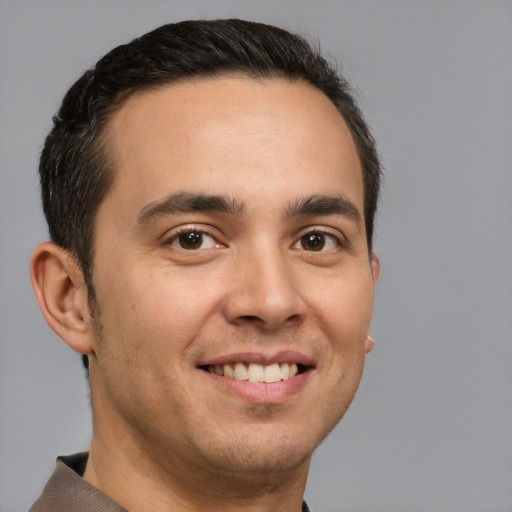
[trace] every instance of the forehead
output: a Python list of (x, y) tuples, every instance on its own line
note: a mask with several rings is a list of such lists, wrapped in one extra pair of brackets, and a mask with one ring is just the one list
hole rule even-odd
[(274, 188), (316, 185), (319, 193), (332, 192), (333, 187), (350, 188), (357, 196), (352, 201), (362, 204), (363, 192), (361, 166), (350, 131), (334, 105), (322, 92), (306, 83), (281, 80), (256, 80), (248, 78), (219, 77), (214, 79), (192, 80), (164, 86), (157, 89), (134, 94), (113, 114), (106, 127), (104, 140), (109, 162), (114, 174), (113, 194), (122, 189), (130, 202), (141, 206), (173, 191), (195, 191), (222, 195), (236, 184), (238, 194), (250, 195), (273, 184)]

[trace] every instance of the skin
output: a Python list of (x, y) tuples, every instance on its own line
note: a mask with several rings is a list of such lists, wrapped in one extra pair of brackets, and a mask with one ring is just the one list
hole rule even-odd
[[(349, 129), (328, 98), (308, 84), (223, 77), (171, 85), (130, 97), (112, 117), (105, 132), (105, 144), (115, 176), (114, 185), (97, 211), (93, 282), (98, 301), (91, 316), (82, 275), (70, 254), (47, 242), (35, 250), (30, 270), (36, 295), (49, 325), (75, 350), (89, 355), (94, 427), (90, 456), (84, 478), (131, 511), (190, 510), (208, 509), (299, 510), (312, 452), (345, 413), (359, 385), (366, 353), (374, 346), (368, 335), (379, 265), (376, 256), (369, 256), (363, 217), (363, 186), (360, 162)], [(219, 362), (282, 362), (300, 359), (308, 371), (294, 378), (274, 384), (250, 384), (207, 373), (203, 365)], [(199, 194), (226, 198), (233, 211), (181, 209), (184, 198)], [(321, 197), (343, 199), (344, 207), (310, 212), (303, 204)], [(194, 233), (202, 233), (202, 242), (193, 248), (181, 246)], [(314, 250), (307, 237), (313, 234), (313, 242), (324, 241), (321, 250)]]

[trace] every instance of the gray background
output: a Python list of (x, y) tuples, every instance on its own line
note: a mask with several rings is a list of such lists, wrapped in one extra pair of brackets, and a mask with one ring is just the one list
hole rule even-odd
[(363, 109), (373, 127), (387, 171), (375, 245), (383, 263), (372, 330), (378, 345), (369, 358), (361, 388), (345, 419), (315, 455), (306, 496), (314, 511), (512, 512), (512, 205), (512, 1), (397, 1), (177, 1), (130, 1), (0, 0), (0, 348), (0, 512), (24, 512), (36, 497), (53, 468), (55, 455), (86, 449), (91, 430), (86, 386), (78, 357), (56, 338), (41, 318), (30, 288), (27, 269), (32, 247), (47, 236), (40, 208), (36, 172), (38, 155), (52, 116), (69, 85), (107, 50), (165, 22), (190, 17), (241, 17), (274, 23), (319, 39), (324, 51), (341, 60), (344, 72), (357, 84)]

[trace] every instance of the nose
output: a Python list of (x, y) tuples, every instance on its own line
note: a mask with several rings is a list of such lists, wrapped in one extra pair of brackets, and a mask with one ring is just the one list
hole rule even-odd
[(251, 324), (263, 330), (276, 330), (288, 325), (301, 323), (306, 314), (306, 305), (299, 290), (299, 278), (291, 262), (281, 251), (254, 250), (245, 258), (240, 258), (230, 277), (232, 285), (225, 299), (224, 306), (224, 314), (229, 323), (240, 325), (246, 325)]

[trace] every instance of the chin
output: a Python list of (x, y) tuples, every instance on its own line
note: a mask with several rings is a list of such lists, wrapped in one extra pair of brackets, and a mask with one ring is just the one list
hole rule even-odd
[(331, 429), (320, 433), (291, 431), (284, 432), (266, 425), (253, 424), (249, 428), (247, 433), (239, 432), (202, 448), (203, 454), (219, 472), (230, 473), (235, 473), (240, 476), (255, 474), (285, 474), (296, 470), (303, 466), (307, 468), (312, 454), (315, 449), (326, 436)]
[(223, 473), (234, 473), (240, 476), (258, 474), (264, 475), (275, 474), (286, 474), (294, 471), (298, 469), (303, 465), (308, 464), (313, 450), (307, 449), (298, 450), (296, 446), (282, 446), (268, 445), (264, 447), (260, 446), (250, 446), (241, 443), (230, 447), (230, 452), (228, 457), (224, 451), (214, 458), (214, 464), (219, 471)]

